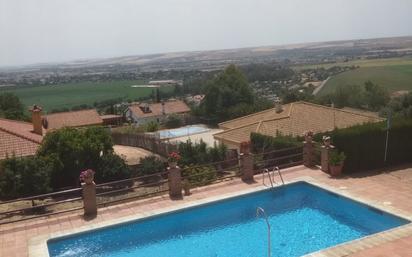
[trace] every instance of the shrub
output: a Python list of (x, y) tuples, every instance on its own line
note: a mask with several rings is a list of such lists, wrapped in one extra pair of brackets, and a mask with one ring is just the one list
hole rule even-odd
[(216, 145), (215, 143), (213, 147), (208, 147), (202, 140), (198, 143), (192, 143), (191, 140), (187, 140), (186, 143), (180, 143), (178, 146), (178, 152), (182, 155), (178, 165), (185, 166), (192, 164), (202, 164), (210, 162), (216, 162), (225, 160), (227, 147), (222, 144)]
[(165, 164), (159, 158), (154, 155), (150, 155), (140, 159), (140, 164), (138, 168), (138, 176), (142, 176), (149, 175), (165, 171)]
[(336, 150), (335, 150), (330, 153), (329, 162), (329, 164), (333, 166), (341, 165), (344, 161), (346, 159), (346, 155), (342, 152), (340, 152)]
[(216, 169), (212, 166), (198, 166), (190, 165), (185, 167), (182, 171), (182, 176), (187, 179), (187, 181), (191, 184), (189, 185), (201, 186), (206, 185), (211, 183), (217, 179), (217, 173)]
[(302, 145), (301, 140), (300, 140), (296, 137), (288, 136), (284, 136), (279, 133), (275, 137), (264, 135), (257, 133), (252, 133), (251, 136), (252, 152), (256, 153), (267, 152), (268, 152), (285, 148), (301, 146)]
[(177, 128), (181, 126), (182, 126), (183, 122), (181, 118), (178, 116), (174, 114), (173, 114), (169, 116), (166, 121), (165, 124), (166, 127), (171, 129), (172, 128)]
[(0, 165), (0, 197), (5, 198), (14, 198), (36, 194), (41, 194), (51, 192), (50, 181), (50, 175), (53, 169), (53, 161), (47, 158), (23, 157), (22, 158), (12, 157), (2, 161)]
[(151, 121), (146, 124), (144, 126), (146, 132), (154, 132), (158, 130), (159, 130), (159, 125), (158, 123), (154, 121)]
[(125, 179), (130, 177), (131, 172), (129, 168), (122, 158), (112, 153), (108, 153), (110, 154), (103, 155), (97, 164), (97, 167), (95, 175), (95, 183), (102, 183), (112, 181)]

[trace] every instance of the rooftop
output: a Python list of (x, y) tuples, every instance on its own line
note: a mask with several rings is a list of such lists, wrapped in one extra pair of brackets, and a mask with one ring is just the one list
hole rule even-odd
[(66, 112), (43, 115), (43, 118), (47, 120), (47, 130), (59, 129), (65, 127), (80, 127), (85, 126), (100, 125), (104, 122), (95, 109), (90, 109), (88, 110), (82, 110), (78, 111)]
[(243, 141), (248, 141), (252, 132), (260, 133), (266, 135), (276, 135), (278, 132), (284, 135), (288, 135), (299, 136), (310, 130), (316, 133), (321, 132), (330, 131), (336, 128), (344, 128), (359, 124), (374, 122), (379, 122), (384, 120), (376, 115), (358, 110), (354, 110), (338, 109), (310, 103), (306, 102), (296, 102), (284, 105), (281, 112), (276, 112), (275, 108), (270, 109), (260, 112), (239, 118), (218, 124), (226, 131), (215, 134), (215, 138), (235, 143), (239, 143)]
[[(142, 108), (144, 108), (144, 104), (135, 105), (129, 106), (129, 110), (136, 116), (140, 118), (148, 117), (157, 116), (163, 115), (162, 109), (163, 111), (162, 103), (154, 103), (152, 104), (148, 104), (149, 112), (143, 112)], [(168, 101), (164, 102), (164, 106), (165, 114), (174, 114), (185, 113), (190, 112), (190, 108), (183, 101), (179, 100), (175, 100), (173, 101)]]
[(34, 155), (39, 147), (43, 137), (39, 135), (32, 132), (33, 128), (32, 124), (24, 122), (5, 119), (0, 119), (0, 160), (12, 155), (19, 156), (27, 156)]

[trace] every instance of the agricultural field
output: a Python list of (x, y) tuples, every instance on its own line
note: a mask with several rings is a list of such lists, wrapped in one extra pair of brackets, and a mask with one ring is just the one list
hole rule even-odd
[(311, 69), (322, 68), (322, 67), (326, 69), (329, 68), (336, 66), (348, 66), (371, 67), (393, 66), (408, 65), (412, 65), (412, 58), (410, 57), (407, 57), (403, 58), (394, 58), (372, 59), (364, 59), (356, 60), (345, 62), (330, 63), (322, 64), (300, 65), (292, 67), (296, 70)]
[[(111, 99), (121, 98), (124, 100), (136, 100), (140, 98), (149, 97), (155, 88), (135, 87), (131, 87), (134, 85), (140, 85), (144, 82), (135, 80), (124, 80), (122, 81), (92, 82), (83, 82), (43, 86), (17, 87), (0, 89), (0, 92), (11, 92), (15, 94), (20, 98), (24, 105), (29, 106), (36, 104), (40, 105), (47, 111), (60, 108), (69, 108), (84, 104), (93, 105), (93, 103)], [(166, 87), (161, 89), (161, 92), (171, 92), (175, 87)]]
[(412, 91), (412, 63), (410, 64), (393, 65), (379, 66), (367, 66), (354, 70), (344, 72), (334, 76), (330, 78), (324, 86), (319, 93), (319, 95), (322, 95), (333, 92), (336, 88), (340, 86), (351, 85), (362, 85), (369, 80), (376, 84), (380, 85), (386, 88), (389, 92), (393, 93), (397, 91), (405, 90)]

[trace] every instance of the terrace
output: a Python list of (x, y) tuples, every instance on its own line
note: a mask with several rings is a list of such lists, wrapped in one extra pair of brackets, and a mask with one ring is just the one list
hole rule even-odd
[[(41, 238), (64, 233), (69, 233), (79, 229), (88, 229), (116, 222), (142, 217), (180, 208), (222, 196), (234, 195), (242, 192), (262, 189), (261, 175), (256, 175), (254, 183), (244, 183), (238, 178), (212, 185), (197, 188), (193, 190), (191, 195), (179, 200), (171, 200), (166, 194), (146, 199), (129, 202), (107, 207), (100, 208), (97, 217), (93, 219), (84, 219), (82, 212), (74, 212), (3, 225), (0, 226), (0, 256), (4, 257), (23, 256), (39, 256), (37, 252), (28, 252)], [(360, 176), (345, 176), (339, 179), (334, 179), (318, 169), (309, 169), (303, 166), (295, 166), (282, 171), (283, 177), (286, 183), (298, 180), (302, 180), (323, 186), (339, 193), (399, 215), (412, 218), (412, 171), (411, 165), (390, 170), (371, 171)], [(357, 240), (325, 250), (320, 253), (310, 255), (314, 256), (412, 256), (412, 224), (404, 226)]]

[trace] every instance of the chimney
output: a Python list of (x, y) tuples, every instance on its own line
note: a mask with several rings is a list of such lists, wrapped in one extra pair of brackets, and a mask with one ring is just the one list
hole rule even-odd
[(163, 101), (161, 102), (162, 108), (162, 114), (165, 115), (166, 114), (165, 109), (165, 102)]
[(32, 120), (33, 128), (33, 132), (39, 135), (42, 135), (42, 109), (40, 106), (34, 105), (33, 106), (31, 109), (28, 110), (32, 113)]
[(275, 109), (276, 113), (281, 113), (283, 110), (280, 98), (278, 97), (276, 97), (274, 103), (275, 101)]

